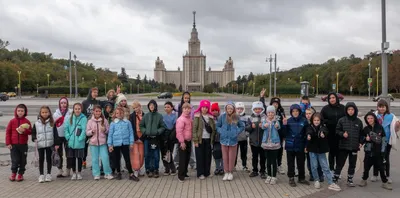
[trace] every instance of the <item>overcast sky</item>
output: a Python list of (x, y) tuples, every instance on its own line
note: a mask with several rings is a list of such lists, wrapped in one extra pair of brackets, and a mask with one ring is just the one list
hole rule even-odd
[[(76, 0), (0, 0), (0, 38), (11, 42), (10, 49), (27, 48), (33, 51), (51, 53), (58, 58), (68, 58), (68, 50), (76, 54), (79, 60), (93, 63), (98, 67), (105, 67), (115, 71), (120, 71), (120, 67), (125, 67), (129, 75), (135, 76), (139, 73), (142, 77), (146, 74), (153, 79), (154, 60), (159, 56), (163, 60), (168, 70), (176, 70), (178, 66), (182, 67), (182, 56), (187, 49), (193, 21), (192, 11), (196, 10), (196, 23), (202, 50), (207, 56), (207, 69), (209, 65), (213, 70), (220, 70), (231, 55), (237, 75), (247, 74), (251, 71), (258, 73), (267, 73), (269, 69), (265, 60), (268, 55), (278, 53), (278, 67), (285, 70), (309, 63), (322, 63), (332, 57), (337, 58), (353, 54), (360, 56), (380, 49), (381, 37), (381, 0), (236, 0)], [(400, 49), (400, 0), (387, 0), (387, 38), (390, 43), (390, 49)]]

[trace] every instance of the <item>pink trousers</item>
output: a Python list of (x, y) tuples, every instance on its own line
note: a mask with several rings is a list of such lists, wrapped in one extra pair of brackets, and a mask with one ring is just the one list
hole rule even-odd
[(235, 165), (235, 161), (237, 153), (237, 145), (238, 147), (237, 143), (235, 146), (229, 146), (221, 145), (223, 161), (224, 170), (227, 174), (227, 172), (231, 173), (233, 170)]

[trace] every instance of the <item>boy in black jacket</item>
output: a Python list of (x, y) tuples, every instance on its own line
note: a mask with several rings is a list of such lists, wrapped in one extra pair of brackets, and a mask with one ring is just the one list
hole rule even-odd
[(347, 182), (348, 187), (355, 187), (353, 180), (356, 164), (357, 158), (357, 154), (359, 150), (362, 145), (363, 129), (363, 124), (361, 120), (357, 117), (358, 113), (358, 109), (354, 102), (348, 102), (345, 108), (345, 112), (346, 116), (339, 119), (336, 129), (336, 133), (340, 138), (338, 148), (339, 146), (339, 150), (336, 169), (334, 175), (334, 182), (337, 183), (343, 167), (346, 161), (347, 157), (349, 157), (348, 177)]
[(378, 169), (380, 172), (381, 179), (383, 183), (381, 187), (388, 190), (392, 190), (391, 184), (388, 184), (388, 180), (386, 177), (383, 167), (383, 163), (385, 155), (386, 147), (387, 144), (386, 137), (383, 127), (379, 124), (378, 119), (374, 113), (368, 112), (364, 118), (367, 125), (363, 130), (363, 143), (365, 143), (364, 149), (365, 153), (364, 164), (364, 170), (361, 183), (358, 185), (364, 188), (367, 184), (367, 180), (369, 176), (369, 172), (372, 166)]

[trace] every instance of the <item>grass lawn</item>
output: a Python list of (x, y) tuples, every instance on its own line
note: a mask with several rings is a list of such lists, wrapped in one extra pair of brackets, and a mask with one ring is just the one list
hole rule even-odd
[[(196, 97), (218, 97), (221, 95), (213, 93), (196, 92), (192, 92), (191, 95), (191, 96)], [(159, 95), (159, 93), (151, 93), (147, 94), (143, 95), (143, 96), (148, 97), (155, 97)], [(180, 92), (176, 92), (178, 93), (173, 93), (173, 96), (176, 97), (180, 97), (182, 93)]]

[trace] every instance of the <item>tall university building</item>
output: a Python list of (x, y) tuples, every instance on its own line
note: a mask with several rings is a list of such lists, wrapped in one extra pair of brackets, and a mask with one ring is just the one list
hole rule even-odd
[(203, 53), (200, 46), (200, 41), (198, 37), (198, 33), (196, 28), (195, 17), (196, 12), (194, 10), (193, 15), (193, 26), (190, 39), (189, 38), (188, 45), (189, 50), (183, 56), (183, 65), (182, 72), (179, 66), (178, 70), (172, 71), (167, 71), (164, 64), (162, 60), (158, 56), (155, 62), (154, 77), (155, 81), (165, 83), (174, 83), (178, 87), (182, 84), (182, 89), (188, 91), (202, 91), (204, 86), (208, 84), (214, 83), (218, 83), (220, 87), (224, 86), (235, 79), (235, 70), (233, 66), (233, 61), (230, 56), (226, 62), (222, 71), (212, 71), (210, 66), (206, 71), (206, 57)]

